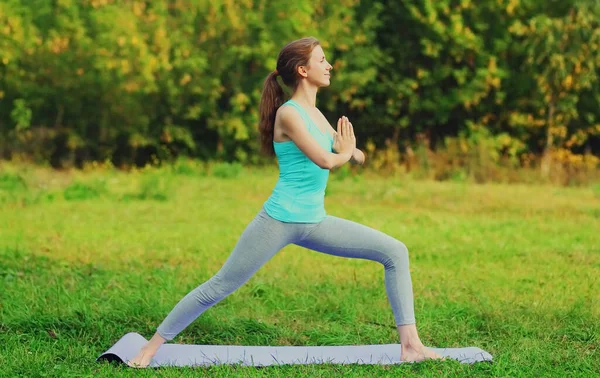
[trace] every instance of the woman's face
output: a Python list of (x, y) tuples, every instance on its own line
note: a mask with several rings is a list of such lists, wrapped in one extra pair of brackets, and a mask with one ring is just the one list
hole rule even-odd
[(314, 84), (319, 87), (325, 87), (330, 85), (330, 72), (333, 68), (331, 64), (326, 60), (323, 49), (319, 44), (313, 49), (309, 63), (309, 64), (305, 69), (305, 78), (310, 82)]

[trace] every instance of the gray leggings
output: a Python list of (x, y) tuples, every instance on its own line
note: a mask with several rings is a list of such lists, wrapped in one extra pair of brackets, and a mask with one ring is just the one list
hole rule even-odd
[(172, 310), (156, 330), (165, 340), (171, 340), (206, 310), (223, 299), (242, 285), (254, 275), (257, 270), (267, 262), (280, 250), (288, 244), (294, 244), (331, 255), (377, 261), (385, 266), (385, 286), (397, 325), (415, 324), (413, 297), (407, 248), (403, 243), (379, 231), (354, 222), (331, 216), (318, 223), (285, 223), (271, 217), (262, 209), (243, 232), (232, 252), (220, 270), (211, 278), (187, 294)]

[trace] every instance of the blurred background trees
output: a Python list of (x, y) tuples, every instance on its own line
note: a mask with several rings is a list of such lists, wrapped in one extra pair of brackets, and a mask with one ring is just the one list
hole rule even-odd
[(288, 41), (309, 35), (319, 38), (334, 69), (331, 87), (320, 92), (318, 105), (332, 122), (344, 113), (354, 122), (360, 147), (367, 151), (372, 169), (414, 171), (439, 179), (467, 175), (482, 181), (501, 174), (501, 169), (535, 168), (544, 176), (567, 171), (567, 180), (581, 172), (597, 171), (600, 154), (600, 6), (598, 1), (472, 0), (327, 0), (286, 2), (255, 0), (80, 0), (0, 0), (0, 154), (3, 159), (25, 159), (58, 167), (80, 167), (91, 161), (108, 161), (120, 167), (170, 161), (180, 156), (255, 164), (264, 162), (258, 153), (257, 134), (258, 106), (263, 79), (274, 69), (278, 52)]

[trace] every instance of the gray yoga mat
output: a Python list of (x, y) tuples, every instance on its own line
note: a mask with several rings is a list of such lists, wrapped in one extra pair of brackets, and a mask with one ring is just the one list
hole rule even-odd
[[(263, 366), (293, 364), (378, 364), (387, 365), (401, 363), (400, 358), (401, 348), (399, 344), (364, 345), (348, 346), (247, 346), (167, 344), (162, 345), (154, 357), (149, 367), (170, 366), (203, 366), (223, 364), (239, 364), (245, 366)], [(97, 358), (97, 362), (104, 360), (110, 361), (125, 362), (133, 358), (147, 341), (144, 337), (136, 333), (132, 332), (126, 334), (109, 349)], [(492, 356), (487, 352), (477, 347), (467, 347), (463, 348), (430, 348), (439, 354), (464, 363), (472, 363), (486, 361), (492, 361)]]

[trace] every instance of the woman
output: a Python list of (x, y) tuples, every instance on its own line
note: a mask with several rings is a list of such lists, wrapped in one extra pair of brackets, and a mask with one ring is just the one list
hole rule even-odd
[[(338, 119), (335, 131), (315, 105), (318, 88), (329, 86), (332, 67), (327, 61), (317, 39), (305, 38), (287, 44), (281, 51), (278, 57), (276, 70), (269, 74), (265, 81), (260, 106), (260, 134), (263, 151), (277, 156), (280, 170), (279, 180), (263, 207), (243, 232), (230, 256), (216, 275), (186, 295), (173, 309), (159, 326), (154, 336), (128, 364), (137, 367), (146, 367), (158, 349), (165, 341), (172, 339), (206, 310), (240, 287), (263, 265), (289, 243), (331, 255), (372, 260), (384, 264), (386, 291), (391, 304), (401, 342), (401, 358), (405, 361), (416, 361), (441, 357), (422, 345), (415, 324), (412, 288), (407, 248), (403, 243), (381, 232), (350, 221), (327, 215), (324, 208), (324, 193), (330, 170), (351, 161), (358, 164), (364, 163), (365, 156), (357, 147), (352, 125), (345, 116)], [(277, 75), (294, 91), (290, 100), (283, 103), (284, 93), (277, 81)]]

